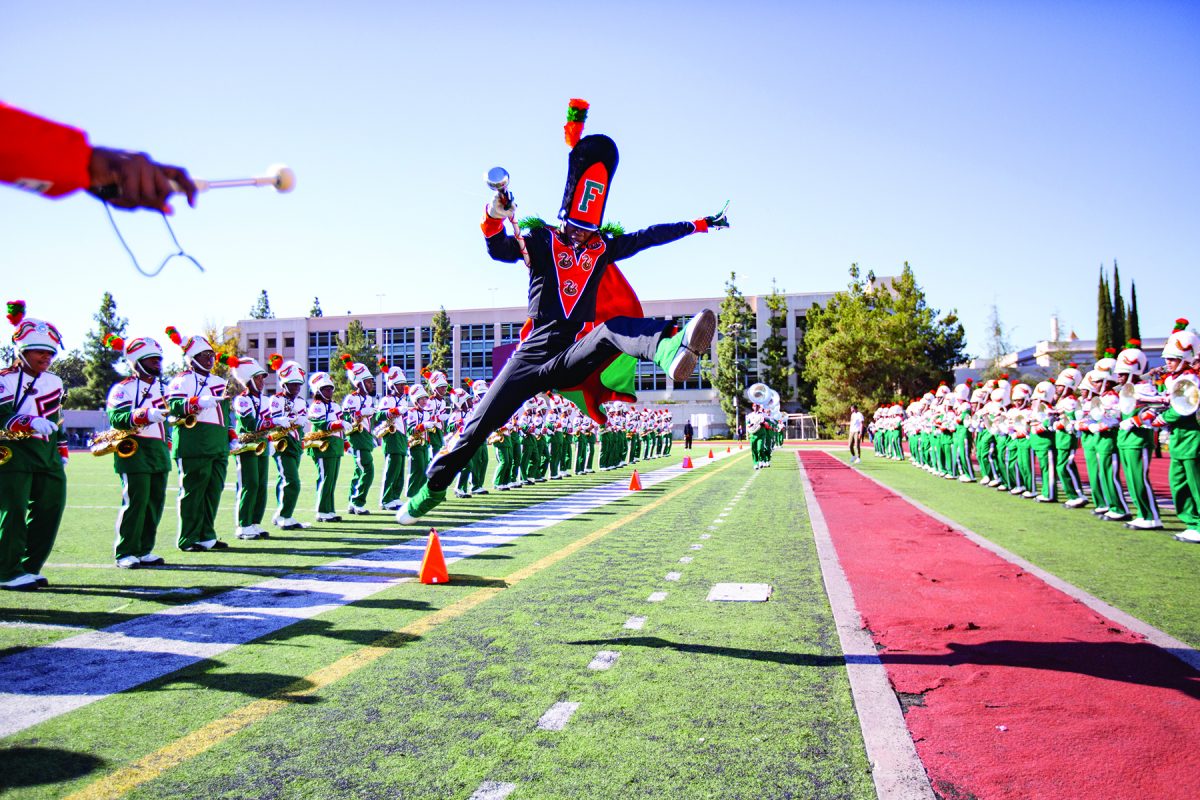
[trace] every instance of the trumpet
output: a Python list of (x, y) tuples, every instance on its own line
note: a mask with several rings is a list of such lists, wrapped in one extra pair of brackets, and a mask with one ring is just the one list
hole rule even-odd
[[(31, 432), (19, 432), (0, 429), (0, 440), (21, 440), (30, 438), (35, 435)], [(13, 453), (11, 448), (0, 446), (0, 466), (8, 462), (12, 457)]]
[(136, 438), (146, 427), (139, 427), (132, 429), (110, 429), (96, 434), (88, 441), (88, 446), (93, 456), (104, 456), (114, 453), (120, 458), (129, 458), (136, 454), (139, 448)]
[(335, 438), (335, 433), (331, 431), (321, 430), (314, 430), (304, 435), (301, 441), (301, 445), (302, 449), (314, 449), (320, 452), (325, 452), (329, 446), (329, 439)]
[(174, 416), (168, 417), (168, 423), (176, 427), (181, 427), (189, 429), (194, 428), (198, 421), (197, 419), (197, 415), (193, 413), (194, 414), (188, 414), (182, 417), (176, 417)]

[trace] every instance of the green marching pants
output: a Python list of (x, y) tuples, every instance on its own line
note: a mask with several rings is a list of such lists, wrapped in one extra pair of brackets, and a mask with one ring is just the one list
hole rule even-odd
[[(318, 476), (316, 490), (317, 505), (316, 514), (336, 514), (336, 500), (335, 496), (337, 479), (340, 471), (341, 458), (339, 457), (314, 458)], [(341, 441), (335, 438), (330, 441), (330, 447), (341, 447)]]
[(1120, 484), (1119, 473), (1120, 466), (1115, 445), (1115, 436), (1097, 436), (1095, 456), (1098, 474), (1092, 480), (1099, 483), (1101, 494), (1104, 499), (1103, 507), (1107, 507), (1111, 512), (1123, 515), (1128, 514), (1128, 507)]
[(407, 449), (390, 452), (385, 446), (384, 455), (384, 474), (380, 501), (381, 507), (402, 500), (404, 496), (404, 490), (406, 462), (408, 456)]
[(64, 471), (50, 472), (18, 472), (5, 470), (0, 466), (0, 581), (7, 581), (25, 574), (39, 574), (53, 547), (65, 504), (66, 494), (66, 479)]
[(1172, 451), (1169, 472), (1169, 481), (1178, 519), (1189, 529), (1200, 529), (1200, 459), (1194, 456), (1178, 456)]
[(118, 474), (122, 484), (122, 504), (116, 519), (116, 535), (114, 545), (115, 558), (119, 559), (130, 556), (139, 557), (151, 554), (155, 542), (157, 529), (164, 509), (168, 472)]
[(430, 452), (429, 444), (414, 446), (410, 445), (408, 465), (409, 474), (408, 485), (406, 494), (410, 498), (414, 497), (426, 483), (426, 477), (425, 472), (429, 464)]
[(238, 527), (247, 527), (261, 523), (265, 513), (269, 459), (265, 452), (260, 455), (249, 453), (236, 456), (236, 498), (235, 520)]
[(1117, 448), (1124, 474), (1127, 488), (1135, 504), (1138, 518), (1155, 522), (1161, 522), (1158, 508), (1149, 477), (1150, 450), (1143, 448)]
[(367, 496), (373, 482), (374, 474), (374, 465), (372, 451), (368, 449), (356, 449), (352, 448), (350, 452), (354, 460), (354, 469), (349, 488), (349, 503), (354, 506), (365, 507)]
[(301, 456), (299, 444), (294, 441), (289, 441), (287, 449), (281, 453), (277, 449), (274, 458), (278, 474), (276, 489), (277, 515), (281, 518), (289, 519), (293, 518), (300, 491), (299, 467)]
[(177, 545), (182, 550), (203, 541), (216, 539), (215, 520), (224, 486), (228, 464), (228, 452), (217, 455), (176, 458), (178, 468), (180, 489), (177, 500), (178, 514), (178, 530)]
[(1075, 460), (1076, 448), (1067, 449), (1055, 448), (1055, 463), (1059, 480), (1063, 487), (1063, 491), (1068, 501), (1076, 500), (1083, 495), (1082, 481)]

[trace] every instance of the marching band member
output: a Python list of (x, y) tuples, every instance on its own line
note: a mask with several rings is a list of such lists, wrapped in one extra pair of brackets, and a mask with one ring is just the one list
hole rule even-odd
[[(1054, 384), (1048, 381), (1041, 381), (1034, 387), (1033, 399), (1042, 405), (1039, 412), (1030, 411), (1030, 433), (1031, 477), (1032, 475), (1032, 460), (1036, 460), (1040, 468), (1041, 487), (1036, 496), (1037, 502), (1048, 503), (1057, 502), (1056, 432), (1052, 423), (1050, 410), (1057, 401), (1057, 391)], [(1030, 489), (1035, 488), (1031, 482)]]
[[(178, 548), (189, 553), (226, 549), (229, 545), (216, 537), (215, 524), (226, 477), (231, 441), (235, 435), (230, 427), (225, 380), (211, 373), (217, 359), (214, 346), (204, 336), (189, 336), (185, 340), (173, 326), (166, 329), (169, 339), (182, 349), (187, 367), (170, 382), (167, 392), (167, 407), (175, 419), (172, 449), (179, 474), (178, 514)], [(236, 358), (223, 359), (230, 366), (236, 366)]]
[[(447, 421), (447, 430), (453, 438), (461, 433), (463, 422), (469, 412), (470, 402), (470, 395), (465, 389), (455, 388), (449, 391), (448, 397), (450, 412)], [(471, 465), (475, 459), (477, 452), (458, 473), (455, 496), (461, 498), (467, 498), (471, 496), (470, 486), (471, 482)]]
[(1093, 514), (1100, 515), (1108, 511), (1101, 483), (1098, 477), (1100, 469), (1096, 457), (1096, 446), (1099, 436), (1091, 430), (1092, 421), (1091, 412), (1093, 407), (1099, 405), (1099, 395), (1104, 376), (1103, 372), (1094, 368), (1084, 376), (1080, 384), (1080, 410), (1074, 427), (1079, 436), (1080, 446), (1084, 453), (1086, 470), (1089, 482), (1089, 493), (1093, 508)]
[[(1120, 423), (1120, 416), (1118, 408), (1119, 398), (1115, 389), (1116, 379), (1113, 373), (1116, 363), (1111, 356), (1096, 363), (1098, 369), (1103, 368), (1098, 401), (1099, 412), (1094, 411), (1089, 429), (1096, 434), (1095, 451), (1097, 466), (1097, 475), (1088, 477), (1099, 481), (1104, 499), (1105, 511), (1102, 518), (1111, 521), (1127, 521), (1130, 517), (1120, 478), (1120, 462), (1116, 451), (1117, 435)], [(1110, 348), (1108, 352), (1115, 355), (1115, 351)]]
[[(1200, 544), (1200, 420), (1195, 412), (1185, 416), (1169, 405), (1160, 418), (1170, 429), (1170, 461), (1169, 482), (1177, 516), (1186, 529), (1174, 537), (1177, 541)], [(1188, 321), (1180, 317), (1162, 352), (1167, 374), (1165, 385), (1168, 394), (1187, 386), (1186, 382), (1200, 385), (1200, 376), (1197, 372), (1197, 361), (1200, 354), (1200, 338), (1187, 329)]]
[(0, 588), (19, 591), (32, 591), (50, 584), (40, 573), (53, 547), (66, 501), (66, 444), (62, 424), (63, 383), (48, 370), (62, 344), (60, 332), (51, 323), (25, 316), (25, 304), (21, 301), (8, 302), (8, 320), (17, 328), (11, 338), (16, 354), (16, 364), (0, 371), (0, 428), (4, 433), (0, 440), (8, 456), (0, 461)]
[(514, 415), (489, 436), (488, 442), (494, 446), (496, 457), (496, 466), (493, 476), (493, 489), (500, 491), (509, 491), (513, 482), (514, 460), (514, 445), (516, 441), (514, 430), (516, 423)]
[(434, 457), (444, 448), (445, 434), (449, 429), (449, 418), (450, 410), (447, 400), (449, 392), (449, 382), (444, 372), (433, 370), (426, 368), (422, 373), (425, 380), (429, 400), (427, 406), (427, 411), (436, 422), (436, 426), (427, 428), (431, 453)]
[(236, 471), (236, 538), (244, 540), (265, 538), (270, 535), (261, 525), (266, 506), (269, 456), (266, 451), (266, 433), (275, 427), (269, 406), (262, 393), (267, 372), (254, 358), (241, 358), (233, 373), (245, 389), (232, 399), (231, 405), (235, 428), (239, 438), (235, 451)]
[(316, 521), (334, 523), (343, 520), (336, 512), (336, 485), (342, 459), (347, 446), (344, 439), (346, 425), (342, 418), (342, 408), (333, 400), (334, 384), (327, 372), (314, 372), (308, 379), (311, 401), (308, 405), (306, 413), (311, 430), (309, 438), (313, 439), (313, 445), (309, 447), (311, 457), (316, 465), (318, 476), (316, 488)]
[[(1123, 469), (1127, 491), (1132, 497), (1138, 516), (1126, 523), (1126, 527), (1141, 530), (1159, 529), (1163, 528), (1149, 475), (1149, 459), (1159, 429), (1152, 425), (1158, 415), (1159, 396), (1154, 384), (1140, 379), (1147, 369), (1147, 358), (1140, 348), (1140, 340), (1133, 339), (1118, 356), (1114, 372), (1119, 390), (1131, 384), (1136, 400), (1135, 406), (1129, 413), (1118, 409), (1121, 419), (1116, 437), (1117, 455)], [(1152, 404), (1156, 410), (1148, 410)]]
[(419, 384), (410, 391), (408, 398), (412, 404), (404, 416), (404, 429), (408, 444), (408, 465), (409, 477), (406, 495), (410, 498), (417, 495), (425, 485), (427, 467), (430, 457), (431, 443), (433, 434), (440, 433), (441, 422), (437, 417), (434, 404), (424, 385)]
[[(469, 490), (472, 495), (485, 495), (489, 492), (484, 486), (485, 479), (489, 463), (488, 449), (486, 443), (479, 447), (466, 468), (469, 473), (471, 481)], [(484, 398), (489, 388), (488, 383), (482, 379), (469, 382), (469, 391), (470, 395), (467, 406), (468, 412)]]
[(1079, 508), (1088, 502), (1076, 462), (1076, 454), (1079, 447), (1079, 439), (1076, 427), (1081, 413), (1081, 403), (1074, 393), (1084, 378), (1073, 362), (1060, 373), (1055, 382), (1058, 399), (1054, 405), (1055, 414), (1053, 425), (1055, 432), (1055, 461), (1058, 479), (1067, 498), (1063, 505), (1067, 508)]
[(274, 525), (284, 530), (298, 530), (308, 527), (294, 518), (294, 514), (301, 487), (299, 468), (303, 453), (302, 443), (307, 419), (306, 405), (300, 394), (306, 379), (306, 373), (296, 361), (284, 361), (281, 354), (275, 353), (269, 357), (269, 368), (275, 371), (280, 384), (280, 390), (268, 400), (268, 411), (276, 427), (288, 429), (288, 436), (273, 446), (273, 456), (278, 474), (276, 489), (277, 508), (272, 520)]
[(952, 435), (952, 446), (953, 460), (956, 476), (960, 482), (973, 483), (975, 479), (971, 456), (970, 437), (971, 433), (970, 424), (972, 416), (971, 400), (973, 380), (967, 379), (964, 383), (955, 387), (954, 396), (956, 400), (955, 409), (955, 428)]
[(163, 350), (156, 341), (148, 337), (133, 338), (127, 342), (108, 333), (104, 338), (105, 345), (122, 352), (133, 374), (112, 386), (105, 403), (108, 419), (113, 429), (128, 432), (135, 447), (113, 445), (114, 467), (122, 482), (122, 504), (115, 525), (114, 557), (118, 568), (128, 569), (164, 565), (166, 560), (152, 552), (163, 511), (171, 462), (165, 423), (167, 416), (162, 377)]
[(384, 454), (384, 475), (380, 501), (382, 510), (397, 511), (403, 505), (406, 461), (408, 455), (408, 438), (404, 428), (403, 419), (410, 407), (408, 380), (404, 372), (397, 366), (388, 366), (381, 358), (380, 362), (386, 394), (378, 403), (376, 417), (377, 427), (375, 431), (379, 435)]
[(746, 418), (745, 423), (750, 442), (751, 454), (755, 471), (761, 469), (765, 466), (764, 441), (766, 431), (764, 430), (765, 418), (762, 407), (755, 402)]
[(355, 465), (349, 488), (348, 513), (352, 515), (367, 515), (371, 512), (366, 509), (367, 496), (373, 482), (374, 466), (372, 453), (375, 443), (372, 431), (372, 422), (375, 417), (375, 380), (366, 364), (355, 362), (347, 354), (342, 357), (347, 377), (354, 387), (353, 391), (345, 396), (341, 404), (341, 414), (346, 425), (345, 434)]

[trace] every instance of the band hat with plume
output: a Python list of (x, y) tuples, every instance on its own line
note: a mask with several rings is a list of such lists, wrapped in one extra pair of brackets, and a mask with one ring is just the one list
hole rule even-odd
[(7, 318), (16, 329), (12, 335), (12, 342), (18, 352), (29, 350), (47, 350), (55, 353), (63, 347), (61, 334), (53, 324), (46, 321), (25, 316), (26, 305), (22, 300), (7, 302)]
[(239, 381), (244, 385), (248, 386), (255, 375), (266, 375), (267, 371), (254, 358), (240, 358), (238, 363), (234, 368), (234, 372)]
[(268, 369), (276, 373), (280, 382), (285, 384), (304, 383), (306, 376), (306, 372), (295, 360), (285, 360), (281, 353), (273, 353), (268, 358)]
[(328, 372), (319, 372), (311, 373), (308, 379), (308, 385), (310, 390), (314, 395), (326, 387), (334, 388), (334, 384)]
[(426, 368), (422, 371), (422, 375), (430, 388), (435, 390), (440, 387), (449, 385), (448, 379), (444, 372)]
[(1173, 331), (1168, 338), (1161, 355), (1165, 359), (1179, 359), (1187, 363), (1194, 363), (1200, 356), (1200, 337), (1188, 330), (1189, 320), (1180, 317), (1176, 322)]
[(169, 326), (164, 330), (170, 340), (183, 350), (184, 357), (190, 361), (205, 351), (211, 351), (215, 353), (216, 349), (210, 341), (204, 336), (191, 336), (183, 338), (175, 326)]
[(121, 353), (131, 368), (136, 368), (139, 361), (146, 358), (155, 357), (164, 357), (163, 347), (155, 339), (148, 337), (138, 337), (127, 341), (110, 333), (103, 336), (101, 341), (103, 345)]
[(347, 354), (342, 354), (341, 360), (346, 372), (347, 379), (357, 387), (361, 387), (367, 379), (374, 378), (371, 370), (363, 363), (353, 361), (352, 357)]

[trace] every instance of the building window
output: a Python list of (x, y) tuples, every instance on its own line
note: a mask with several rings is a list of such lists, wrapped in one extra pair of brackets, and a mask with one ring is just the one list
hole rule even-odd
[(523, 322), (515, 323), (500, 323), (500, 345), (504, 345), (518, 342), (520, 339), (520, 333), (525, 323)]
[(383, 329), (381, 353), (390, 365), (398, 366), (412, 382), (415, 378), (415, 328), (411, 327)]
[(338, 333), (334, 331), (309, 332), (308, 361), (308, 372), (328, 372), (330, 368), (330, 361), (337, 348)]
[(257, 337), (248, 338), (248, 350), (257, 350), (259, 346), (259, 341)]
[(295, 348), (295, 338), (292, 336), (288, 336), (284, 338), (284, 348)]
[(272, 336), (266, 338), (266, 347), (268, 350), (272, 350), (276, 349), (277, 342), (277, 338)]
[(460, 326), (460, 362), (459, 379), (481, 380), (491, 380), (493, 376), (491, 355), (495, 336), (494, 325), (488, 324), (469, 324)]

